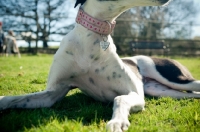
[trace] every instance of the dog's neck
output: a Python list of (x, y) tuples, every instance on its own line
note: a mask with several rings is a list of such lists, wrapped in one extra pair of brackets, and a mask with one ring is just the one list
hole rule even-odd
[[(78, 31), (80, 36), (78, 40), (85, 45), (84, 47), (90, 48), (97, 44), (98, 46), (99, 44), (102, 49), (102, 51), (107, 51), (112, 49), (112, 50), (116, 51), (116, 47), (115, 47), (112, 39), (110, 35), (115, 25), (115, 19), (117, 15), (118, 14), (106, 15), (108, 16), (104, 15), (107, 13), (100, 12), (104, 9), (100, 8), (101, 9), (100, 11), (96, 10), (94, 6), (94, 4), (92, 8), (91, 8), (90, 4), (94, 2), (90, 1), (91, 2), (86, 2), (81, 8), (84, 12), (93, 18), (97, 20), (99, 20), (108, 26), (110, 31), (109, 31), (106, 33), (102, 33), (96, 32), (92, 30), (91, 30), (87, 27), (80, 23), (81, 22), (76, 20), (77, 22), (76, 27), (75, 25), (75, 30)], [(109, 43), (108, 47), (106, 46), (104, 46), (108, 48), (103, 48), (101, 42), (105, 41), (104, 45), (107, 45), (107, 41)], [(87, 39), (80, 39), (82, 38), (89, 38)], [(110, 27), (111, 25), (111, 29)], [(77, 15), (78, 17), (78, 14)]]
[(89, 15), (85, 12), (84, 11), (82, 8), (80, 8), (77, 14), (76, 21), (76, 22), (80, 24), (84, 27), (92, 31), (102, 35), (110, 35), (108, 34), (112, 33), (113, 30), (115, 26), (116, 21), (115, 23), (115, 21), (112, 23), (111, 23), (108, 21), (102, 21), (92, 17), (92, 16)]
[[(86, 13), (93, 18), (97, 19), (105, 23), (105, 22), (109, 22), (107, 23), (109, 27), (109, 24), (111, 24), (111, 30), (112, 30), (115, 24), (115, 20), (121, 13), (127, 9), (127, 6), (125, 6), (125, 7), (119, 4), (120, 5), (113, 6), (113, 2), (110, 1), (104, 2), (103, 3), (96, 0), (87, 0), (81, 7), (85, 13)], [(103, 38), (102, 35), (101, 37), (102, 33), (98, 33), (91, 30), (90, 30), (78, 22), (80, 24), (76, 24), (75, 29), (76, 30), (79, 32), (81, 37), (78, 38), (86, 37), (84, 38), (90, 38), (90, 42), (88, 42), (88, 39), (82, 40), (79, 41), (84, 41), (84, 44), (90, 45), (91, 41), (96, 40), (100, 41), (98, 43), (102, 42), (102, 41), (111, 43), (110, 44), (109, 47), (111, 47), (111, 45), (115, 45), (113, 43), (113, 41), (110, 35), (110, 34), (112, 31), (108, 33), (103, 34)], [(87, 34), (89, 36), (83, 36)], [(104, 38), (105, 37), (107, 38)]]

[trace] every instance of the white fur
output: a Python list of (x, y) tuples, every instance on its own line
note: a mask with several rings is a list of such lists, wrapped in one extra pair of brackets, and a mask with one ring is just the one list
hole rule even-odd
[[(77, 87), (86, 94), (94, 98), (94, 99), (106, 102), (109, 101), (114, 101), (113, 114), (112, 119), (108, 122), (107, 129), (113, 132), (121, 132), (128, 129), (129, 124), (128, 118), (129, 112), (133, 112), (143, 110), (145, 104), (143, 87), (150, 85), (154, 86), (151, 82), (143, 84), (142, 77), (134, 72), (131, 68), (124, 64), (116, 52), (116, 48), (110, 35), (108, 35), (108, 40), (110, 45), (106, 51), (102, 50), (99, 44), (103, 39), (100, 35), (89, 30), (78, 24), (76, 24), (75, 28), (63, 38), (60, 47), (54, 57), (53, 63), (51, 67), (47, 84), (47, 89), (41, 92), (20, 96), (0, 96), (0, 109), (15, 108), (31, 108), (50, 107), (57, 101), (61, 99), (73, 88)], [(153, 5), (157, 6), (162, 4), (157, 0), (123, 0), (109, 1), (87, 0), (83, 6), (83, 10), (90, 15), (98, 19), (112, 22), (124, 11), (135, 6), (146, 6)], [(154, 79), (170, 85), (173, 85), (160, 76), (158, 74), (151, 59), (143, 56), (139, 56), (134, 58), (128, 58), (134, 61), (141, 68), (141, 75), (148, 77), (152, 75)], [(199, 92), (199, 88), (195, 86), (195, 90)], [(167, 92), (162, 95), (171, 96)], [(160, 85), (161, 89), (165, 87), (164, 85)], [(154, 90), (155, 95), (159, 95)], [(177, 90), (179, 87), (177, 84)]]

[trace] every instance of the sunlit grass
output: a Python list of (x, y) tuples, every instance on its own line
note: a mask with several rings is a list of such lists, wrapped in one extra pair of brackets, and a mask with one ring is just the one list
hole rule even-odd
[[(0, 131), (5, 132), (28, 131), (63, 132), (105, 132), (105, 126), (107, 121), (111, 118), (112, 112), (112, 104), (105, 104), (95, 101), (81, 93), (79, 90), (72, 90), (63, 100), (57, 103), (52, 108), (30, 109), (11, 109), (3, 111), (0, 111)], [(150, 132), (154, 131), (157, 132), (196, 132), (200, 131), (200, 100), (196, 99), (191, 99), (177, 100), (169, 98), (162, 98), (158, 99), (150, 98), (146, 98), (146, 107), (145, 111), (132, 114), (129, 118), (131, 122), (130, 132), (143, 132), (141, 131)], [(48, 73), (53, 57), (52, 55), (47, 55), (31, 56), (23, 55), (21, 59), (13, 57), (6, 58), (0, 57), (0, 95), (15, 95), (29, 93), (43, 90), (45, 89)], [(195, 78), (200, 79), (200, 58), (184, 58), (176, 57), (175, 59), (185, 65), (192, 73)]]

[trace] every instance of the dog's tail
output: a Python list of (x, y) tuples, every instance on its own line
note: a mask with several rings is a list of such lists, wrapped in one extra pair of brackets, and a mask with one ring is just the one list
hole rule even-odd
[[(200, 93), (196, 92), (197, 93), (189, 93), (185, 91), (183, 91), (172, 89), (154, 80), (148, 80), (144, 85), (144, 93), (147, 95), (158, 97), (170, 97), (179, 99), (184, 98), (200, 98)], [(197, 81), (193, 84), (192, 85), (195, 90), (194, 85), (195, 87), (200, 85), (200, 81)]]
[(200, 92), (200, 81), (199, 80), (196, 80), (192, 81), (186, 84), (181, 84), (170, 82), (168, 82), (162, 83), (173, 89), (183, 91), (193, 91)]
[[(194, 81), (193, 81), (189, 83), (184, 85), (185, 88), (186, 86), (188, 90), (189, 87), (189, 91), (192, 90), (193, 91), (200, 92), (200, 80), (196, 80)], [(182, 86), (183, 85), (179, 86), (182, 87)]]

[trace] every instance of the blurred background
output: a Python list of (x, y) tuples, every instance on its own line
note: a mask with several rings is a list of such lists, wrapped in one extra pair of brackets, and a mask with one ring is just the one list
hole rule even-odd
[[(117, 24), (112, 34), (112, 36), (117, 47), (117, 52), (121, 55), (135, 55), (139, 54), (152, 55), (162, 55), (166, 56), (170, 55), (191, 56), (200, 56), (200, 0), (175, 0), (165, 7), (136, 7), (123, 13), (117, 20)], [(32, 53), (30, 54), (45, 53), (54, 54), (58, 48), (61, 40), (68, 32), (74, 28), (76, 15), (78, 8), (74, 9), (75, 0), (9, 0), (0, 0), (0, 20), (3, 24), (2, 28), (6, 35), (9, 30), (13, 30), (17, 40), (17, 44), (20, 49), (21, 53)]]

